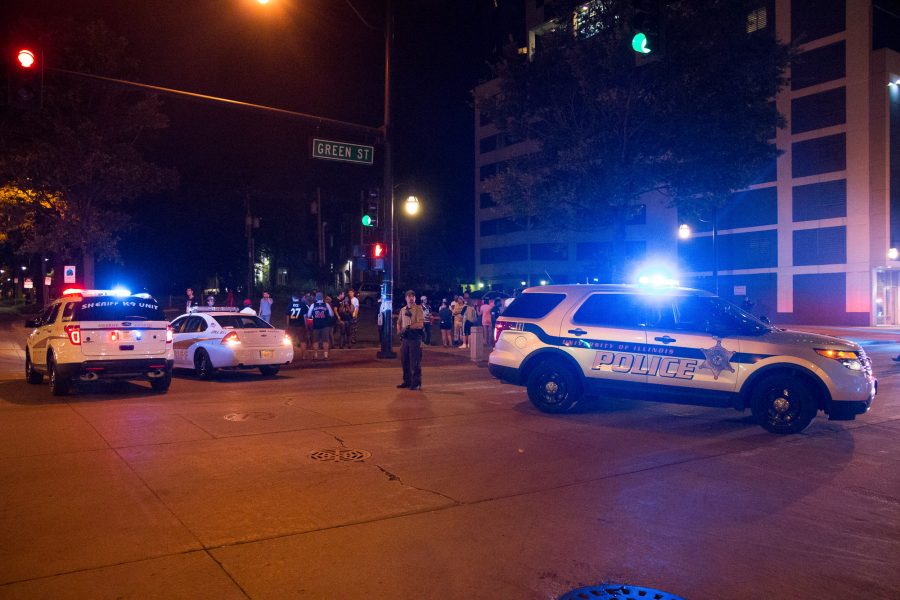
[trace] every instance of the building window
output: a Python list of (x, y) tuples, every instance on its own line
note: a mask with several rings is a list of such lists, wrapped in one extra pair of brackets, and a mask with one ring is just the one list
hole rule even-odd
[(484, 209), (493, 207), (497, 206), (497, 203), (489, 192), (482, 192), (479, 197), (479, 202), (480, 208)]
[(568, 245), (564, 243), (536, 243), (531, 245), (531, 258), (543, 260), (568, 260)]
[(481, 182), (497, 174), (497, 164), (495, 163), (485, 165), (481, 166), (479, 170), (479, 175)]
[(589, 38), (596, 34), (604, 28), (603, 15), (607, 10), (606, 4), (601, 0), (591, 0), (575, 9), (573, 16), (573, 27), (575, 36), (579, 38)]
[(483, 138), (479, 140), (479, 152), (482, 154), (496, 150), (498, 147), (498, 136), (499, 135), (496, 134)]
[(641, 204), (632, 207), (632, 209), (626, 221), (628, 225), (646, 225), (646, 204)]
[(834, 89), (794, 99), (791, 104), (791, 133), (796, 134), (846, 123), (846, 96), (844, 87)]
[(525, 229), (524, 225), (517, 221), (511, 218), (500, 218), (496, 219), (491, 219), (480, 221), (480, 236), (484, 237), (494, 235), (499, 235), (521, 231)]
[(767, 7), (763, 6), (750, 11), (747, 16), (746, 32), (751, 33), (767, 29), (768, 15)]
[(847, 193), (846, 180), (831, 181), (793, 187), (792, 213), (794, 222), (845, 217), (847, 216), (846, 205)]
[(844, 78), (846, 73), (845, 48), (845, 42), (842, 41), (802, 53), (791, 63), (791, 90), (797, 90), (814, 85)]
[(837, 171), (843, 171), (846, 167), (846, 137), (844, 133), (818, 138), (792, 144), (792, 174), (794, 178)]
[(847, 0), (791, 0), (791, 34), (793, 43), (805, 43), (841, 32), (845, 29), (846, 7)]
[(288, 270), (285, 268), (278, 268), (277, 271), (276, 281), (278, 286), (284, 286), (288, 284)]
[(480, 264), (490, 264), (521, 261), (527, 260), (528, 254), (528, 248), (527, 244), (514, 245), (489, 248), (482, 248), (480, 252)]
[(793, 231), (793, 261), (795, 266), (802, 266), (836, 264), (846, 263), (846, 226)]

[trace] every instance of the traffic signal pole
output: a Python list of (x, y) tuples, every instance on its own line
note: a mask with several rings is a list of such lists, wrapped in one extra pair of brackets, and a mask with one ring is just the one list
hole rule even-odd
[(384, 264), (383, 280), (381, 287), (381, 304), (379, 308), (382, 318), (381, 347), (377, 354), (377, 358), (388, 359), (397, 358), (392, 348), (393, 326), (392, 314), (393, 276), (393, 263), (396, 250), (394, 243), (394, 209), (391, 140), (391, 101), (390, 69), (393, 29), (391, 0), (385, 0), (385, 59), (383, 149), (384, 153), (383, 192), (385, 202), (384, 225), (386, 235), (387, 255)]

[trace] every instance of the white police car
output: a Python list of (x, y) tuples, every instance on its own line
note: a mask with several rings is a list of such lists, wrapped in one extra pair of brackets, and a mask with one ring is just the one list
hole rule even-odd
[(728, 302), (706, 292), (684, 288), (652, 288), (624, 285), (564, 285), (529, 288), (516, 298), (498, 319), (494, 333), (496, 344), (489, 358), (489, 370), (499, 379), (527, 387), (530, 401), (544, 412), (567, 412), (586, 394), (611, 395), (746, 409), (750, 408), (757, 422), (772, 433), (795, 433), (803, 430), (821, 409), (832, 419), (851, 420), (868, 410), (878, 388), (869, 359), (859, 345), (839, 338), (774, 328)]
[(25, 343), (25, 380), (32, 385), (41, 383), (45, 373), (48, 377), (52, 395), (66, 395), (73, 384), (116, 379), (147, 379), (155, 391), (165, 392), (170, 387), (173, 362), (173, 348), (171, 330), (156, 300), (147, 294), (132, 294), (126, 290), (86, 290), (66, 289), (62, 296), (47, 306), (37, 319), (25, 323), (32, 331)]
[(218, 369), (249, 369), (258, 368), (263, 375), (276, 375), (281, 365), (289, 364), (293, 359), (293, 345), (290, 337), (256, 315), (239, 313), (237, 308), (221, 307), (196, 307), (191, 313), (182, 315), (173, 320), (171, 324), (174, 336), (175, 367), (193, 369), (198, 377), (205, 379), (211, 378)]

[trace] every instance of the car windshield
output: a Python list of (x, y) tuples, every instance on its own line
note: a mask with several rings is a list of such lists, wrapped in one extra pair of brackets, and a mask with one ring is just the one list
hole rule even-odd
[(274, 328), (270, 324), (259, 318), (252, 315), (231, 314), (227, 315), (217, 315), (212, 317), (218, 324), (224, 328), (232, 328), (236, 329), (247, 328)]
[(80, 321), (165, 321), (166, 319), (156, 300), (149, 297), (128, 297), (120, 298), (108, 296), (86, 298), (75, 307), (73, 320)]

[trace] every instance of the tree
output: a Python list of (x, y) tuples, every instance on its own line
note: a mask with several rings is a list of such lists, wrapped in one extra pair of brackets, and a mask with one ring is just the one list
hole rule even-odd
[(0, 114), (0, 184), (5, 185), (4, 211), (22, 235), (21, 252), (81, 259), (85, 286), (93, 286), (95, 259), (118, 260), (118, 239), (129, 227), (128, 203), (146, 194), (166, 189), (175, 183), (174, 173), (145, 161), (139, 145), (148, 134), (168, 126), (157, 97), (114, 84), (107, 84), (61, 72), (57, 69), (116, 78), (128, 77), (134, 65), (127, 60), (125, 39), (114, 36), (102, 22), (78, 23), (67, 21), (40, 30), (45, 67), (43, 103), (40, 109), (19, 111), (9, 108)]
[(539, 47), (531, 58), (511, 51), (495, 66), (500, 92), (493, 97), (476, 99), (480, 109), (494, 120), (507, 141), (529, 140), (529, 152), (508, 162), (487, 186), (498, 204), (511, 207), (516, 218), (529, 228), (579, 229), (611, 226), (613, 240), (624, 241), (626, 223), (646, 193), (664, 193), (681, 212), (699, 214), (724, 204), (732, 193), (749, 185), (778, 155), (773, 143), (775, 127), (785, 123), (774, 104), (774, 96), (786, 84), (786, 69), (791, 51), (768, 30), (747, 34), (748, 13), (759, 4), (735, 0), (688, 0), (660, 2), (663, 48), (648, 56), (639, 56), (631, 49), (633, 6), (632, 0), (594, 0), (588, 3), (559, 0), (545, 3), (557, 15), (585, 14), (585, 18), (560, 18), (557, 26), (539, 37)]

